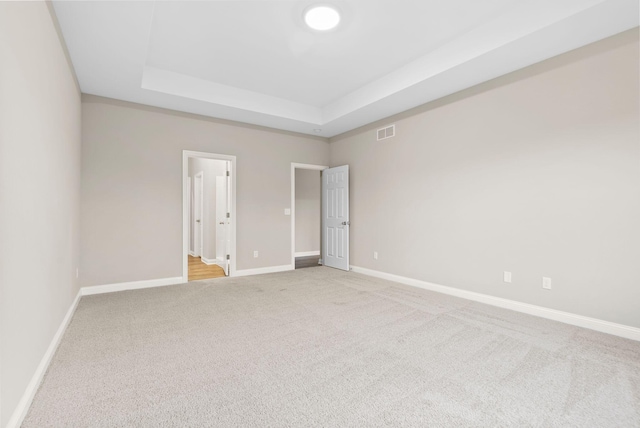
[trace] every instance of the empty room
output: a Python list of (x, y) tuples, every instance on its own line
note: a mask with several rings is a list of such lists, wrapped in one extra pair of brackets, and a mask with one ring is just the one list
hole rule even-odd
[(0, 1), (0, 427), (640, 427), (640, 8), (638, 0), (329, 0), (103, 1)]

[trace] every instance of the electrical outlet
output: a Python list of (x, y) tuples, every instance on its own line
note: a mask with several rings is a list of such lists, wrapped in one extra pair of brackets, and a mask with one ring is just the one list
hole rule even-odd
[(551, 278), (547, 277), (543, 277), (542, 288), (549, 290), (551, 290), (552, 286), (552, 282)]
[(373, 253), (373, 257), (376, 261), (378, 258), (378, 253), (379, 252), (375, 251)]
[(284, 210), (284, 214), (287, 215), (291, 215), (291, 209), (289, 208), (285, 208)]
[(511, 283), (512, 281), (512, 273), (508, 271), (504, 271), (503, 278), (504, 282), (507, 283)]
[(259, 253), (257, 250), (253, 252), (253, 256), (254, 258), (258, 258), (259, 257)]

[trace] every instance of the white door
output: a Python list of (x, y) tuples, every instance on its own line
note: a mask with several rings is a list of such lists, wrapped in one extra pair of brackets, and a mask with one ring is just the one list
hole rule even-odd
[(349, 165), (322, 170), (322, 224), (323, 231), (322, 242), (323, 250), (322, 257), (323, 265), (349, 271)]
[(194, 225), (193, 229), (194, 233), (194, 253), (196, 257), (201, 257), (203, 254), (203, 191), (203, 172), (200, 172), (194, 176), (193, 186), (194, 194), (194, 208), (193, 212), (194, 220)]
[(188, 235), (189, 242), (188, 251), (189, 253), (193, 253), (193, 234), (192, 236), (193, 230), (193, 203), (192, 182), (192, 178), (187, 176), (187, 194), (189, 198), (188, 209)]
[(227, 185), (228, 177), (224, 176), (217, 176), (216, 179), (216, 259), (218, 264), (223, 267), (226, 276), (228, 272), (229, 261), (227, 257), (230, 249), (229, 242), (229, 227), (230, 219), (228, 215), (229, 212), (227, 198)]
[(227, 211), (227, 221), (225, 231), (226, 242), (225, 251), (226, 254), (224, 270), (225, 270), (225, 275), (229, 275), (230, 266), (231, 264), (230, 260), (231, 248), (231, 218), (232, 196), (231, 169), (231, 162), (227, 161), (226, 164), (226, 168), (227, 172), (226, 177), (226, 191), (227, 205), (226, 203)]

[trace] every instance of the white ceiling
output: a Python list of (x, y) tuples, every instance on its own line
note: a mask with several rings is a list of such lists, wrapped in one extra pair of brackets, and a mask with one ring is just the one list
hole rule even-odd
[[(287, 130), (330, 137), (637, 26), (639, 22), (638, 0), (319, 0), (117, 1), (55, 1), (54, 6), (83, 92), (133, 102)], [(339, 29), (322, 34), (305, 28), (301, 18), (305, 8), (314, 3), (332, 4), (343, 13)]]

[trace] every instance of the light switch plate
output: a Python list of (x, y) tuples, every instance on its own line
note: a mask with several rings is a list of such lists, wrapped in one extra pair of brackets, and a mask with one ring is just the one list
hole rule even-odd
[(504, 271), (503, 279), (505, 283), (511, 283), (512, 281), (512, 273), (508, 271)]
[(291, 209), (287, 208), (284, 209), (284, 214), (287, 215), (291, 215)]

